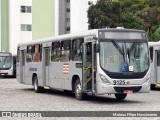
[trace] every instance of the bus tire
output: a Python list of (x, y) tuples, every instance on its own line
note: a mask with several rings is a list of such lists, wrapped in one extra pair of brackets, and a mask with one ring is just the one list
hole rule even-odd
[(151, 90), (155, 90), (155, 84), (151, 84)]
[(77, 100), (83, 100), (86, 96), (86, 94), (82, 92), (82, 89), (81, 84), (79, 79), (77, 79), (75, 83), (75, 87), (74, 90), (75, 96)]
[(38, 93), (42, 92), (43, 88), (39, 86), (38, 85), (38, 80), (37, 76), (34, 76), (33, 80), (34, 80), (33, 84), (34, 88), (34, 90), (37, 94)]
[(115, 94), (115, 96), (117, 99), (118, 100), (124, 100), (126, 98), (127, 94)]

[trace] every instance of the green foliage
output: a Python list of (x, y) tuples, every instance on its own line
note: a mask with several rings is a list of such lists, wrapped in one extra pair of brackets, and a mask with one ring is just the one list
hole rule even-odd
[(154, 41), (160, 41), (160, 27), (152, 34), (151, 39)]
[(88, 21), (90, 30), (91, 29), (98, 28), (113, 27), (122, 26), (126, 28), (135, 29), (142, 29), (146, 31), (148, 36), (149, 40), (154, 41), (156, 41), (160, 39), (160, 33), (158, 32), (160, 27), (160, 1), (158, 0), (100, 0), (95, 4), (91, 4), (89, 9), (88, 12), (88, 16), (89, 20)]

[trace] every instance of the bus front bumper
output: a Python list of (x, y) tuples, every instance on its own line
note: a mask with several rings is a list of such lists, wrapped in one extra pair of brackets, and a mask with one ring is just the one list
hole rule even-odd
[(115, 94), (120, 93), (118, 94), (128, 93), (126, 94), (131, 93), (146, 93), (150, 92), (150, 82), (148, 81), (143, 84), (141, 85), (114, 85), (101, 83), (100, 82), (98, 86), (99, 86), (97, 89), (97, 94)]
[(0, 74), (1, 77), (6, 76), (12, 76), (13, 74), (12, 70), (2, 70), (1, 69)]

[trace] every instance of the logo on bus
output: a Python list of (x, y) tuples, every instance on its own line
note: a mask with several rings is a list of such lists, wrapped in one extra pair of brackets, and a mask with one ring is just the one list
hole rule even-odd
[(63, 66), (63, 73), (65, 74), (69, 74), (69, 63), (64, 63)]

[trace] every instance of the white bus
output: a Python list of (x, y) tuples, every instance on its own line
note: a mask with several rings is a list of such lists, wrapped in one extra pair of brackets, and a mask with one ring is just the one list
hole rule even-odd
[(69, 34), (56, 37), (47, 38), (26, 43), (18, 44), (17, 69), (17, 78), (20, 83), (28, 84), (34, 86), (35, 92), (40, 92), (43, 88), (48, 89), (57, 89), (69, 91), (74, 91), (76, 99), (80, 100), (84, 98), (86, 94), (100, 95), (109, 94), (115, 94), (117, 99), (125, 99), (128, 93), (145, 93), (150, 91), (150, 64), (149, 57), (148, 44), (145, 32), (140, 30), (117, 28), (108, 28), (104, 29), (100, 29), (90, 30), (82, 33), (76, 34)]
[(151, 63), (151, 72), (152, 70), (151, 75), (151, 89), (154, 89), (156, 87), (160, 87), (160, 42), (151, 42), (147, 43), (149, 44), (150, 55)]
[(11, 54), (12, 53), (6, 52), (0, 52), (0, 77), (16, 77), (16, 56)]

